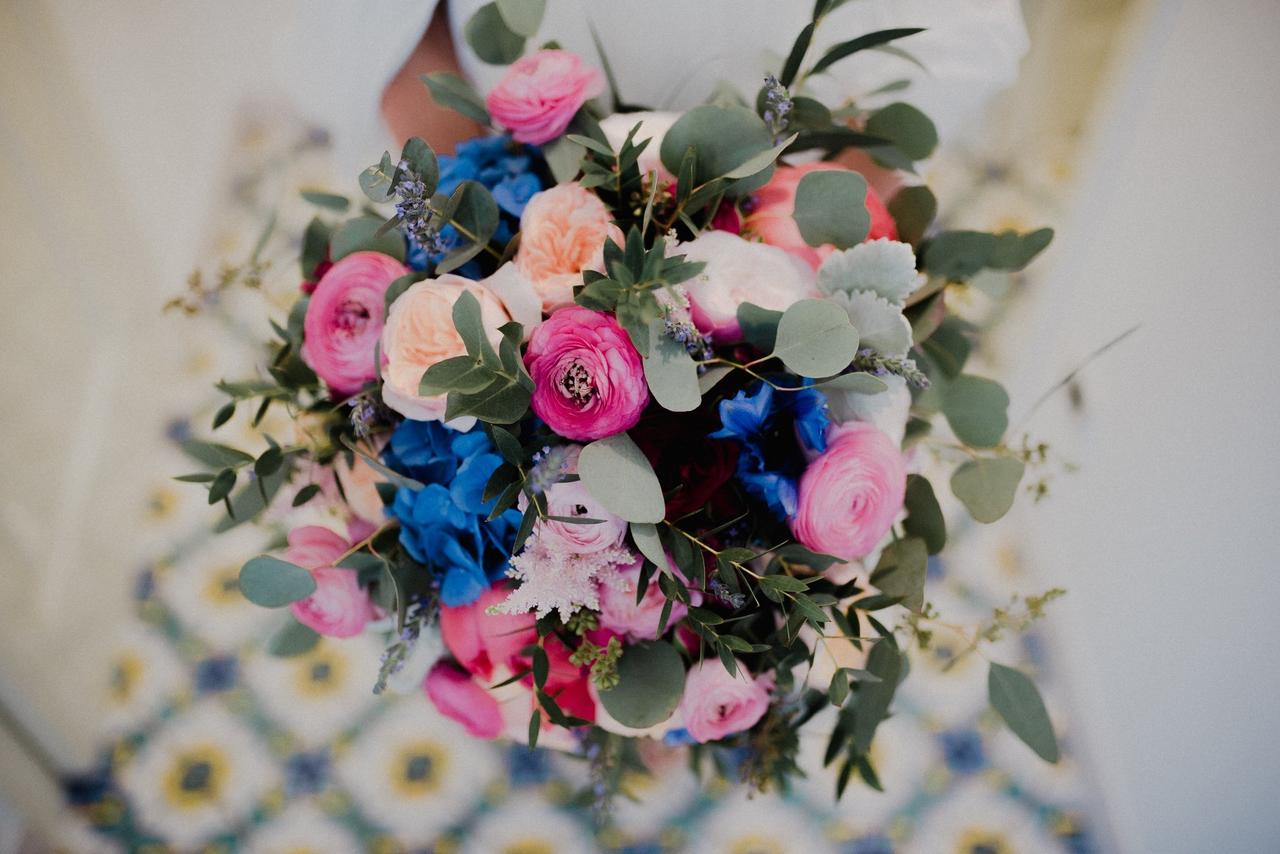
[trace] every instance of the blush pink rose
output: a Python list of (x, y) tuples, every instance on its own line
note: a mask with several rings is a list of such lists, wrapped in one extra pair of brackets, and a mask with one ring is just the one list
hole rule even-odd
[(318, 282), (308, 304), (304, 320), (303, 358), (335, 395), (350, 395), (375, 378), (375, 350), (383, 328), (385, 292), (392, 281), (409, 272), (407, 267), (387, 255), (370, 251), (360, 251), (348, 255), (332, 265)]
[(769, 705), (769, 681), (752, 677), (741, 663), (737, 662), (737, 675), (731, 675), (718, 658), (709, 658), (694, 666), (687, 674), (684, 692), (679, 708), (685, 726), (692, 738), (699, 743), (714, 741), (750, 728), (763, 716)]
[(597, 196), (576, 183), (570, 182), (536, 193), (527, 204), (521, 216), (521, 238), (515, 261), (517, 268), (531, 284), (541, 300), (544, 312), (573, 304), (573, 286), (582, 283), (582, 272), (589, 269), (598, 270), (603, 266), (603, 247), (607, 238), (622, 246), (624, 239), (621, 232), (613, 223), (611, 212)]
[(425, 678), (423, 687), (427, 696), (441, 714), (461, 724), (471, 736), (483, 739), (495, 739), (502, 733), (504, 722), (500, 703), (485, 687), (479, 684), (466, 672), (449, 662), (441, 661), (434, 665)]
[(508, 129), (517, 141), (540, 145), (563, 134), (575, 114), (586, 101), (604, 92), (605, 80), (599, 69), (584, 65), (578, 55), (562, 50), (543, 50), (513, 62), (503, 78), (486, 96), (486, 106), (491, 117), (499, 124)]
[[(635, 601), (643, 559), (630, 566), (618, 569), (619, 583), (602, 582), (599, 588), (600, 628), (632, 640), (653, 640), (658, 638), (662, 611), (668, 599), (661, 591), (655, 574), (640, 601)], [(667, 626), (674, 626), (688, 614), (688, 606), (681, 602), (673, 600)], [(699, 605), (702, 600), (701, 591), (690, 589), (692, 604)]]
[[(809, 173), (821, 170), (835, 170), (852, 171), (838, 164), (825, 162), (816, 162), (797, 166), (778, 166), (772, 178), (752, 196), (752, 210), (744, 222), (744, 232), (759, 238), (768, 244), (783, 248), (816, 270), (823, 260), (835, 250), (830, 244), (814, 248), (805, 242), (794, 219), (795, 197), (800, 180)], [(869, 184), (865, 201), (872, 222), (866, 240), (882, 238), (899, 239), (896, 225), (879, 195)]]
[(498, 667), (516, 671), (526, 662), (520, 650), (537, 640), (534, 616), (530, 613), (512, 615), (487, 613), (487, 609), (506, 600), (508, 592), (503, 583), (499, 582), (485, 591), (477, 601), (465, 606), (453, 607), (442, 606), (440, 610), (440, 631), (445, 646), (463, 668), (483, 679), (489, 679)]
[(693, 322), (702, 332), (711, 334), (718, 343), (733, 343), (742, 339), (736, 311), (742, 303), (749, 302), (770, 310), (783, 311), (801, 299), (819, 296), (814, 272), (786, 251), (777, 247), (747, 240), (726, 231), (708, 231), (677, 249), (691, 261), (700, 261), (706, 264), (701, 274), (685, 284)]
[(799, 541), (812, 550), (850, 560), (861, 557), (872, 551), (888, 532), (903, 504), (905, 494), (906, 464), (901, 451), (884, 432), (866, 422), (847, 422), (829, 433), (827, 450), (808, 465), (799, 482), (796, 516), (791, 520), (791, 530)]
[(525, 363), (535, 384), (531, 405), (535, 413), (557, 434), (573, 440), (592, 440), (622, 432), (635, 425), (650, 399), (641, 358), (627, 334), (611, 315), (572, 305), (558, 310), (534, 332), (527, 347)]
[(446, 395), (423, 396), (418, 393), (420, 381), (428, 368), (440, 361), (467, 353), (465, 345), (455, 329), (452, 318), (453, 305), (464, 291), (473, 294), (480, 303), (482, 322), (495, 348), (502, 338), (498, 328), (511, 320), (500, 299), (490, 290), (459, 276), (447, 274), (416, 283), (397, 298), (391, 307), (382, 336), (383, 401), (391, 408), (410, 419), (424, 421), (443, 419), (446, 409)]
[[(555, 550), (571, 554), (594, 554), (621, 544), (626, 534), (627, 522), (609, 511), (593, 497), (580, 480), (570, 482), (556, 482), (544, 491), (548, 516), (579, 517), (602, 520), (598, 523), (582, 524), (545, 519), (535, 522), (535, 535), (540, 542)], [(576, 473), (576, 461), (581, 448), (577, 446), (569, 446), (563, 471), (568, 474)], [(527, 508), (528, 498), (522, 494), (518, 502), (521, 511)]]

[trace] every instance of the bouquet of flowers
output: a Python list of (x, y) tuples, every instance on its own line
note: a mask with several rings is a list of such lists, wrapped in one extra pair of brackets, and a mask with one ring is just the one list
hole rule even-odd
[[(582, 752), (597, 762), (597, 779), (616, 784), (641, 738), (692, 749), (696, 761), (763, 787), (797, 774), (798, 731), (828, 705), (837, 708), (826, 761), (840, 763), (839, 789), (855, 774), (878, 787), (870, 745), (907, 671), (907, 646), (926, 643), (937, 615), (926, 594), (927, 562), (946, 545), (946, 524), (924, 466), (932, 443), (960, 458), (948, 486), (977, 522), (993, 523), (1009, 510), (1034, 450), (1005, 445), (1007, 395), (996, 382), (963, 372), (977, 329), (949, 312), (947, 299), (982, 269), (1019, 270), (1047, 245), (1053, 233), (945, 231), (934, 226), (936, 200), (912, 169), (937, 144), (933, 124), (909, 104), (828, 106), (806, 95), (806, 81), (849, 56), (911, 37), (915, 28), (872, 32), (810, 57), (811, 34), (836, 2), (822, 0), (782, 66), (749, 101), (728, 91), (682, 114), (639, 111), (619, 100), (610, 74), (551, 44), (525, 54), (536, 24), (511, 4), (486, 4), (465, 28), (480, 57), (510, 70), (483, 98), (456, 74), (427, 75), (432, 97), (495, 131), (441, 157), (417, 137), (358, 176), (368, 203), (356, 214), (345, 196), (303, 194), (322, 209), (302, 239), (303, 286), (259, 377), (218, 385), (230, 398), (213, 419), (215, 430), (242, 404), (286, 408), (296, 433), (289, 443), (265, 435), (260, 452), (202, 442), (209, 469), (180, 479), (203, 483), (237, 524), (258, 516), (322, 519), (326, 524), (294, 524), (280, 553), (245, 562), (239, 587), (251, 602), (292, 613), (268, 647), (277, 655), (299, 654), (324, 637), (380, 632), (389, 639), (381, 673), (368, 676), (376, 691), (405, 678), (470, 734)], [(1032, 750), (1054, 762), (1058, 747), (1039, 693), (1020, 670), (993, 663), (988, 684), (993, 706)], [(974, 632), (973, 645), (1038, 616), (1046, 597), (1031, 597)]]

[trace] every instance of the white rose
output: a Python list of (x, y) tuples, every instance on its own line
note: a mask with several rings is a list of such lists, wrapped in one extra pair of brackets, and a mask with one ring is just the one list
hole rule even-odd
[(631, 129), (639, 122), (641, 126), (632, 140), (638, 145), (644, 139), (651, 140), (638, 159), (638, 167), (644, 175), (656, 170), (660, 181), (666, 183), (674, 180), (674, 176), (662, 165), (659, 153), (664, 136), (680, 116), (677, 112), (638, 112), (616, 113), (602, 120), (599, 125), (615, 152), (620, 149)]

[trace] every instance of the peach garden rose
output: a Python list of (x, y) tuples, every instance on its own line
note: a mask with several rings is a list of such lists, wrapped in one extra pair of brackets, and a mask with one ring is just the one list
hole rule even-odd
[(543, 310), (547, 312), (573, 303), (573, 285), (581, 283), (583, 270), (601, 268), (603, 261), (603, 248), (606, 238), (622, 245), (623, 234), (612, 222), (612, 213), (597, 196), (578, 184), (570, 182), (553, 187), (534, 195), (527, 204), (521, 218), (521, 242), (516, 258), (516, 266), (532, 284), (542, 302)]
[(416, 283), (395, 300), (391, 307), (381, 341), (383, 388), (383, 399), (386, 405), (408, 418), (426, 421), (443, 419), (446, 408), (446, 395), (421, 396), (418, 392), (420, 381), (428, 368), (440, 361), (465, 354), (466, 348), (452, 321), (453, 304), (463, 292), (471, 292), (479, 300), (482, 320), (492, 342), (496, 347), (501, 338), (498, 328), (510, 319), (501, 301), (489, 290), (460, 276), (446, 274), (434, 279), (429, 279)]

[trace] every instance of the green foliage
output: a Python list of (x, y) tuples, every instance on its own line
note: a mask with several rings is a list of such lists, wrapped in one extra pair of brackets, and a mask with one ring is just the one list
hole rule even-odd
[(953, 473), (951, 480), (952, 491), (961, 501), (975, 520), (984, 523), (992, 523), (1004, 516), (1012, 505), (1020, 481), (1025, 470), (1025, 464), (1022, 460), (1011, 457), (969, 459)]
[(663, 321), (655, 320), (650, 323), (650, 353), (643, 361), (646, 380), (654, 399), (665, 409), (675, 412), (687, 412), (696, 409), (701, 402), (696, 364), (684, 345), (663, 333)]
[(389, 152), (384, 151), (379, 163), (366, 168), (359, 176), (358, 182), (362, 190), (369, 199), (376, 203), (383, 203), (388, 201), (393, 197), (394, 178), (397, 168)]
[(613, 688), (599, 691), (600, 701), (612, 717), (625, 726), (640, 728), (652, 726), (669, 718), (679, 703), (684, 690), (685, 670), (679, 654), (672, 645), (663, 641), (647, 641), (626, 647), (617, 663), (617, 683)]
[(392, 257), (401, 262), (405, 260), (405, 249), (403, 236), (396, 231), (380, 231), (384, 222), (378, 217), (365, 215), (350, 219), (340, 226), (334, 234), (330, 243), (330, 257), (335, 262), (357, 251), (375, 251)]
[(779, 322), (784, 312), (762, 308), (746, 301), (738, 306), (736, 314), (745, 341), (762, 352), (768, 353), (774, 350)]
[(999, 444), (1008, 425), (1007, 409), (1009, 402), (1008, 395), (1000, 384), (985, 378), (964, 374), (946, 383), (942, 393), (942, 409), (953, 431), (962, 442), (974, 448), (990, 448)]
[(465, 24), (463, 30), (464, 37), (470, 47), (483, 62), (494, 65), (507, 65), (519, 58), (524, 51), (525, 45), (525, 37), (513, 30), (500, 10), (497, 2), (489, 2), (480, 7)]
[(658, 523), (664, 519), (665, 505), (661, 486), (648, 460), (625, 432), (591, 442), (582, 450), (578, 465), (578, 472), (583, 484), (595, 499), (614, 514), (630, 522), (643, 523)]
[(304, 200), (314, 205), (340, 213), (346, 212), (350, 205), (350, 200), (343, 196), (319, 191), (302, 191), (301, 195)]
[(924, 605), (924, 588), (927, 569), (928, 550), (923, 539), (916, 537), (908, 537), (889, 544), (883, 551), (870, 579), (871, 583), (885, 595), (900, 599), (903, 605), (913, 611), (920, 611)]
[(937, 199), (926, 185), (904, 187), (896, 193), (888, 205), (888, 209), (896, 224), (900, 239), (915, 246), (920, 243), (937, 214)]
[(1050, 763), (1056, 763), (1060, 757), (1059, 747), (1046, 708), (1037, 688), (1030, 678), (1017, 669), (991, 662), (988, 680), (989, 701), (1012, 731), (1041, 758)]
[(632, 522), (629, 527), (632, 540), (641, 554), (657, 567), (661, 569), (667, 569), (669, 562), (662, 541), (655, 524)]
[(837, 62), (864, 50), (884, 45), (901, 38), (922, 32), (924, 28), (898, 28), (877, 31), (837, 44), (828, 50), (809, 71), (808, 75), (818, 74), (825, 71)]
[(805, 174), (798, 183), (795, 199), (794, 218), (804, 240), (812, 247), (831, 243), (842, 250), (861, 243), (867, 236), (870, 226), (870, 217), (865, 204), (867, 185), (865, 179), (856, 172), (833, 170), (821, 170)]
[(650, 326), (662, 317), (662, 308), (657, 299), (657, 290), (681, 283), (701, 272), (705, 265), (700, 262), (687, 262), (684, 255), (666, 256), (662, 242), (650, 249), (646, 248), (639, 228), (633, 227), (627, 234), (624, 248), (610, 240), (604, 244), (603, 257), (607, 275), (593, 271), (584, 272), (584, 286), (575, 293), (576, 303), (593, 310), (614, 312), (619, 323), (627, 332), (632, 342), (643, 357), (650, 356)]
[(491, 121), (484, 100), (469, 82), (457, 74), (450, 72), (436, 72), (424, 75), (420, 78), (427, 87), (436, 103), (443, 107), (454, 110), (465, 117), (482, 125), (490, 125)]
[(847, 313), (838, 305), (828, 300), (808, 299), (796, 302), (783, 313), (778, 323), (775, 344), (771, 355), (781, 360), (790, 371), (805, 377), (825, 377), (839, 373), (850, 364), (857, 352), (859, 341), (858, 333), (850, 323)]
[(499, 209), (490, 192), (479, 181), (467, 180), (458, 185), (445, 207), (451, 214), (443, 219), (452, 224), (459, 234), (466, 238), (466, 243), (450, 251), (436, 266), (436, 274), (449, 272), (464, 264), (486, 249), (499, 225)]
[(499, 328), (502, 336), (498, 350), (494, 349), (484, 325), (479, 302), (471, 292), (464, 291), (455, 302), (452, 311), (454, 325), (466, 348), (467, 355), (448, 359), (431, 366), (420, 381), (419, 392), (424, 395), (447, 394), (445, 419), (470, 416), (491, 424), (514, 424), (523, 417), (529, 406), (533, 384), (519, 356), (519, 345), (523, 332), (520, 323), (510, 322)]
[(1053, 229), (1042, 228), (1031, 232), (1020, 234), (1011, 230), (993, 234), (983, 232), (962, 230), (941, 232), (927, 241), (922, 257), (923, 266), (929, 273), (953, 281), (964, 281), (984, 269), (1015, 271), (1021, 270), (1052, 241)]
[(925, 544), (928, 554), (933, 555), (941, 552), (946, 542), (946, 526), (944, 517), (931, 484), (923, 475), (908, 475), (904, 505), (908, 515), (903, 524), (904, 529), (908, 535), (921, 539)]
[(514, 33), (525, 38), (530, 38), (535, 35), (541, 23), (545, 10), (546, 0), (496, 0), (496, 6), (506, 26)]
[[(775, 150), (775, 143), (768, 129), (758, 115), (746, 107), (703, 105), (692, 109), (679, 118), (663, 138), (660, 154), (663, 165), (682, 182), (678, 186), (680, 193), (703, 186), (734, 173), (738, 179), (726, 180), (724, 190), (729, 196), (738, 196), (759, 188), (772, 177), (774, 153), (758, 171), (742, 175), (739, 166), (759, 164), (758, 156)], [(682, 164), (689, 150), (693, 151), (689, 181), (685, 183), (682, 174)]]
[(295, 657), (306, 653), (315, 647), (321, 635), (290, 617), (287, 623), (278, 630), (267, 643), (267, 650), (270, 655), (278, 657)]
[(883, 107), (868, 118), (865, 128), (868, 133), (889, 140), (891, 145), (872, 149), (873, 157), (884, 165), (894, 168), (910, 169), (914, 161), (922, 160), (931, 155), (938, 142), (937, 131), (932, 121), (919, 110), (906, 103), (896, 102)]
[(239, 585), (243, 595), (253, 603), (263, 607), (274, 608), (282, 607), (305, 598), (316, 590), (316, 583), (311, 573), (302, 567), (271, 556), (261, 555), (251, 559), (243, 565), (239, 574)]

